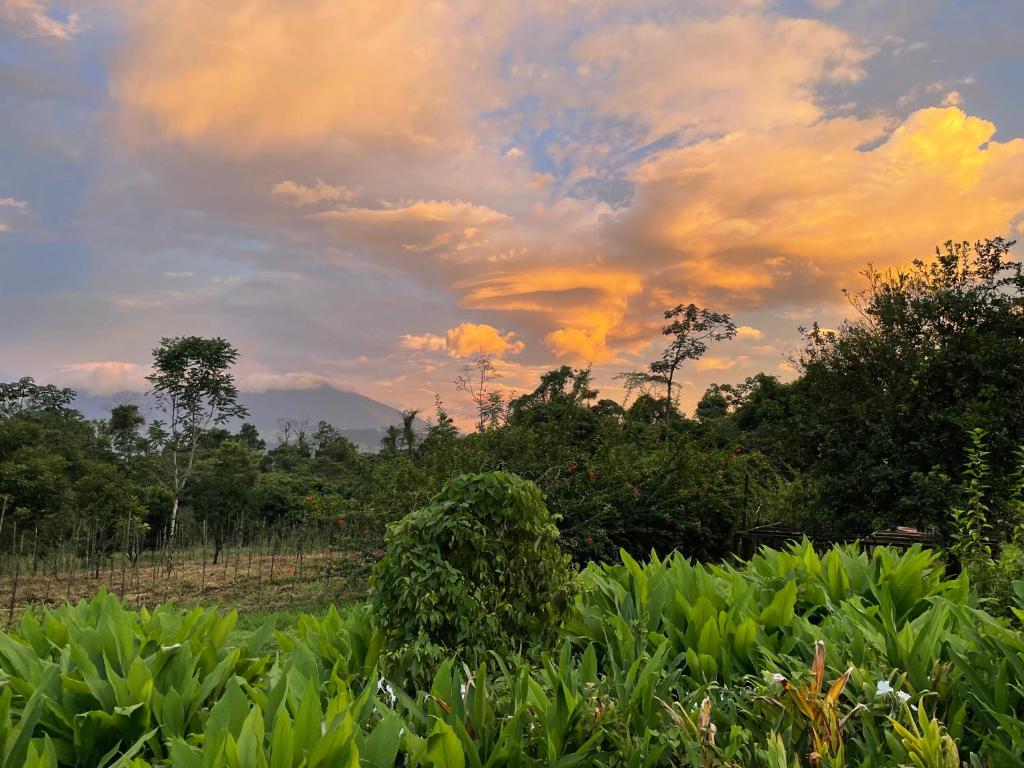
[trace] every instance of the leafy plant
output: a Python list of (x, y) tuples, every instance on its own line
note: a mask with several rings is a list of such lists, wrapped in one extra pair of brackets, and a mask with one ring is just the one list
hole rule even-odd
[(457, 653), (474, 665), (490, 650), (502, 655), (518, 648), (531, 649), (546, 646), (561, 615), (568, 609), (574, 581), (567, 558), (558, 547), (558, 532), (536, 485), (505, 472), (461, 476), (450, 481), (428, 505), (388, 528), (383, 557), (372, 575), (374, 619), (384, 632), (390, 669), (422, 680), (447, 654)]

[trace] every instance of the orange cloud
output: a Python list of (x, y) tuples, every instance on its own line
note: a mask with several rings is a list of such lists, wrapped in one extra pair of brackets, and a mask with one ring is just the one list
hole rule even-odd
[(471, 74), (460, 69), (459, 48), (488, 44), (484, 36), (455, 36), (461, 17), (446, 4), (388, 0), (369, 3), (311, 0), (298, 7), (289, 0), (159, 0), (122, 4), (131, 21), (132, 41), (115, 72), (112, 85), (117, 102), (155, 128), (158, 135), (191, 143), (206, 142), (233, 153), (338, 137), (343, 142), (431, 144), (465, 137), (459, 126), (467, 100), (457, 96), (484, 80), (479, 69)]
[(1007, 232), (1012, 222), (1024, 212), (1024, 140), (994, 141), (995, 125), (954, 108), (919, 110), (888, 133), (885, 118), (841, 118), (759, 134), (738, 133), (664, 153), (637, 169), (638, 201), (619, 237), (632, 236), (645, 243), (652, 254), (647, 263), (664, 284), (684, 287), (699, 295), (753, 305), (791, 301), (815, 284), (817, 291), (847, 281), (869, 261), (881, 266), (907, 262), (944, 237), (973, 239)]
[(759, 329), (749, 326), (738, 326), (736, 330), (736, 338), (742, 340), (759, 340), (764, 338), (764, 333)]
[(525, 343), (517, 338), (515, 333), (511, 332), (504, 333), (489, 325), (465, 322), (447, 331), (445, 340), (448, 353), (452, 357), (463, 358), (481, 354), (487, 354), (500, 357), (506, 354), (521, 352), (525, 347)]
[(577, 267), (525, 267), (517, 271), (503, 271), (470, 279), (455, 287), (464, 291), (463, 305), (471, 308), (544, 314), (556, 327), (545, 336), (545, 343), (558, 356), (581, 362), (608, 362), (617, 356), (608, 345), (609, 337), (625, 317), (630, 297), (643, 289), (643, 277), (637, 273), (591, 263)]

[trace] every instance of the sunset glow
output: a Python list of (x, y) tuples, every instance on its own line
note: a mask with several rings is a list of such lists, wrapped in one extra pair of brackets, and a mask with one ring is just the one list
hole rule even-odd
[(1017, 0), (980, 3), (846, 0), (749, 0), (554, 2), (270, 0), (0, 0), (0, 380), (26, 375), (99, 393), (142, 387), (151, 347), (162, 336), (194, 333), (228, 337), (240, 349), (239, 382), (251, 390), (329, 382), (394, 404), (429, 411), (438, 392), (463, 424), (472, 422), (472, 405), (461, 401), (451, 384), (461, 364), (479, 353), (493, 355), (506, 390), (533, 388), (538, 373), (558, 365), (593, 365), (598, 386), (618, 398), (617, 372), (644, 367), (656, 354), (662, 310), (691, 301), (731, 314), (741, 327), (737, 337), (683, 372), (682, 401), (687, 410), (710, 382), (736, 382), (760, 370), (786, 377), (784, 357), (799, 342), (798, 325), (839, 322), (847, 310), (841, 288), (858, 286), (860, 269), (905, 265), (945, 240), (1024, 235), (1024, 60), (1019, 52), (1024, 20)]

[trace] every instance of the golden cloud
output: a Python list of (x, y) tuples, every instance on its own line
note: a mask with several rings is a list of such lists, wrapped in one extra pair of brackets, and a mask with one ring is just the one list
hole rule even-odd
[(751, 305), (785, 303), (797, 298), (808, 285), (831, 288), (848, 280), (869, 261), (881, 266), (905, 263), (926, 253), (931, 244), (946, 237), (970, 239), (1007, 233), (1012, 222), (1024, 212), (1024, 140), (994, 141), (995, 125), (954, 108), (933, 108), (917, 111), (889, 132), (885, 118), (841, 118), (759, 134), (739, 133), (666, 152), (637, 168), (638, 200), (620, 237), (633, 236), (649, 248), (648, 267), (667, 285), (699, 295)]
[(511, 332), (504, 333), (490, 325), (466, 322), (448, 330), (445, 339), (447, 352), (452, 357), (463, 358), (481, 354), (492, 355), (499, 357), (508, 354), (521, 352), (525, 347), (525, 343), (517, 338), (515, 333)]
[(622, 321), (626, 314), (630, 297), (642, 291), (643, 277), (637, 273), (591, 263), (578, 266), (525, 267), (513, 272), (507, 271), (472, 278), (457, 286), (463, 293), (462, 304), (471, 308), (544, 314), (556, 327), (545, 336), (545, 343), (558, 356), (581, 362), (608, 362), (617, 356), (608, 346), (609, 336)]
[(131, 43), (115, 71), (112, 86), (117, 101), (164, 137), (192, 143), (206, 142), (233, 153), (333, 138), (351, 142), (428, 144), (464, 138), (459, 124), (468, 100), (458, 98), (464, 87), (484, 79), (479, 69), (468, 79), (460, 67), (459, 46), (486, 45), (487, 40), (453, 34), (461, 21), (457, 13), (444, 3), (380, 0), (370, 3), (353, 0), (311, 0), (298, 6), (289, 0), (153, 0), (142, 3), (123, 1), (123, 9), (130, 19)]

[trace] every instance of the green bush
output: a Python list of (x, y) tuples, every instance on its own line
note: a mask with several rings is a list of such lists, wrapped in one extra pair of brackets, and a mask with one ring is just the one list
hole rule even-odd
[(544, 647), (569, 603), (574, 581), (568, 558), (558, 547), (558, 530), (537, 486), (513, 474), (495, 472), (460, 476), (449, 481), (429, 504), (389, 527), (382, 558), (375, 569), (372, 581), (374, 615), (387, 640), (390, 666), (419, 680), (449, 653), (457, 653), (470, 662), (478, 662), (489, 649), (499, 653)]

